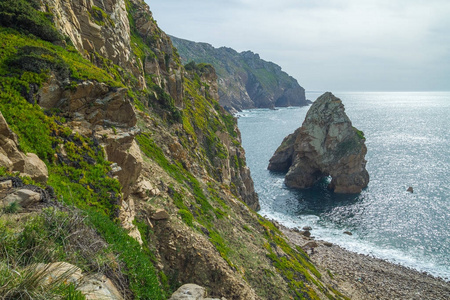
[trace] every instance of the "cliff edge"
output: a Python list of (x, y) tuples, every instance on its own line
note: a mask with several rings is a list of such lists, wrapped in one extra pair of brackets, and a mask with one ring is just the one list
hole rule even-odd
[(224, 47), (216, 48), (209, 44), (205, 43), (198, 43), (170, 36), (182, 59), (185, 64), (192, 61), (199, 63), (207, 63), (212, 65), (216, 70), (218, 77), (220, 104), (228, 110), (233, 111), (252, 108), (266, 108), (296, 106), (304, 106), (309, 104), (305, 97), (305, 89), (298, 84), (297, 80), (285, 73), (279, 66), (274, 63), (265, 61), (257, 54), (250, 51), (245, 51), (240, 53), (230, 48)]

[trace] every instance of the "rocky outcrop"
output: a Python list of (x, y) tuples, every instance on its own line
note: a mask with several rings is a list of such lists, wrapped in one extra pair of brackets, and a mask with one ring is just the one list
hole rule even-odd
[[(136, 83), (140, 89), (145, 89), (147, 85), (145, 75), (151, 75), (154, 81), (175, 99), (177, 106), (181, 107), (183, 98), (183, 80), (181, 67), (175, 60), (175, 55), (170, 40), (166, 34), (159, 29), (146, 3), (141, 0), (74, 0), (70, 1), (58, 0), (43, 0), (43, 10), (54, 15), (54, 20), (56, 28), (69, 38), (80, 53), (100, 67), (110, 63), (105, 58), (124, 69), (119, 71), (122, 77), (130, 77), (125, 73), (129, 73), (137, 79)], [(132, 36), (133, 30), (145, 40), (150, 42), (150, 50), (141, 57), (133, 53)], [(133, 18), (134, 22), (130, 24), (129, 17)]]
[(16, 136), (10, 129), (1, 112), (0, 113), (0, 167), (6, 167), (7, 171), (20, 172), (22, 176), (27, 176), (38, 182), (45, 184), (48, 178), (48, 169), (44, 162), (38, 158), (36, 154), (30, 153), (25, 154), (19, 150)]
[(296, 80), (281, 70), (281, 67), (273, 63), (262, 60), (259, 55), (249, 51), (239, 53), (232, 49), (224, 47), (216, 48), (206, 43), (198, 43), (181, 39), (171, 36), (172, 41), (177, 48), (184, 63), (192, 61), (199, 63), (208, 63), (214, 66), (217, 72), (218, 76), (220, 104), (228, 110), (233, 111), (251, 108), (266, 108), (294, 106), (303, 106), (308, 104), (305, 98), (305, 90), (300, 86)]
[(130, 32), (130, 26), (127, 13), (125, 0), (107, 0), (103, 1), (95, 0), (75, 0), (71, 1), (55, 0), (44, 0), (45, 5), (43, 9), (53, 14), (56, 27), (66, 36), (68, 36), (78, 51), (83, 54), (88, 58), (96, 52), (102, 56), (112, 61), (125, 69), (134, 70), (139, 63), (133, 59), (130, 43), (131, 39)]
[(281, 145), (270, 160), (269, 170), (287, 172), (285, 183), (288, 187), (297, 188), (309, 188), (324, 177), (331, 176), (330, 189), (337, 193), (358, 193), (369, 184), (369, 175), (365, 167), (366, 163), (365, 157), (367, 150), (363, 133), (355, 128), (346, 114), (341, 100), (328, 91), (318, 98), (310, 108), (301, 127), (292, 134), (285, 138)]
[(67, 118), (76, 122), (80, 125), (87, 128), (94, 128), (98, 125), (103, 126), (131, 127), (136, 124), (136, 116), (132, 105), (127, 94), (127, 88), (114, 88), (102, 83), (94, 81), (83, 81), (79, 83), (71, 89), (64, 89), (63, 85), (53, 74), (50, 78), (39, 91), (38, 104), (44, 108), (57, 108), (62, 110)]
[(224, 298), (221, 299), (217, 298), (205, 298), (206, 296), (206, 290), (205, 288), (195, 284), (186, 284), (182, 286), (168, 299), (171, 300), (227, 300)]
[[(259, 200), (254, 188), (254, 184), (250, 174), (250, 170), (246, 165), (245, 152), (241, 145), (241, 136), (235, 118), (232, 130), (234, 136), (230, 136), (230, 132), (220, 131), (213, 132), (220, 142), (220, 147), (224, 147), (228, 155), (224, 157), (216, 156), (210, 160), (216, 170), (216, 179), (226, 185), (232, 185), (236, 187), (236, 192), (249, 207), (256, 211), (260, 209)], [(213, 101), (217, 101), (219, 87), (215, 70), (210, 64), (199, 64), (191, 63), (186, 66), (186, 70), (195, 71), (198, 79), (204, 84), (200, 86), (200, 91), (202, 96)], [(223, 107), (217, 106), (214, 114), (230, 115)], [(197, 135), (202, 139), (201, 143), (208, 147), (208, 138), (204, 136), (202, 132)], [(171, 153), (175, 154), (180, 151), (174, 151), (174, 147), (169, 147)], [(193, 76), (187, 73), (186, 77)]]

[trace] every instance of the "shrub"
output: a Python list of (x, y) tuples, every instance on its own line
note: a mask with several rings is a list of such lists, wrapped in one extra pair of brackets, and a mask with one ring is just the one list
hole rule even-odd
[(13, 0), (0, 0), (0, 25), (6, 27), (11, 27), (21, 31), (30, 33), (48, 42), (62, 41), (64, 38), (54, 27), (50, 19), (51, 15), (36, 10), (39, 6), (37, 1)]
[(71, 74), (70, 69), (67, 63), (62, 59), (58, 55), (58, 54), (46, 48), (35, 46), (24, 46), (18, 51), (18, 55), (9, 60), (7, 63), (9, 66), (17, 68), (23, 71), (26, 71), (38, 73), (38, 74), (50, 70), (54, 71), (59, 77), (63, 79), (68, 78)]

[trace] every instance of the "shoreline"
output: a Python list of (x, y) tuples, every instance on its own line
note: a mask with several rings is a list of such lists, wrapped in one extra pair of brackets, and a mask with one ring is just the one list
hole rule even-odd
[(292, 243), (301, 247), (307, 253), (322, 275), (322, 280), (328, 285), (332, 286), (351, 299), (359, 300), (374, 299), (414, 299), (445, 300), (450, 299), (450, 283), (439, 277), (381, 259), (347, 250), (333, 243), (306, 237), (296, 230), (284, 226), (273, 220), (275, 224)]

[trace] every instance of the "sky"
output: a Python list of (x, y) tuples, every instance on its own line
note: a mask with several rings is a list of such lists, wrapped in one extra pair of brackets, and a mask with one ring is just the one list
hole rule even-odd
[(216, 47), (228, 46), (239, 52), (249, 50), (259, 54), (262, 59), (273, 62), (281, 66), (283, 70), (296, 79), (308, 91), (450, 91), (450, 0), (265, 0), (145, 0), (162, 30), (171, 35), (192, 41), (209, 43)]

